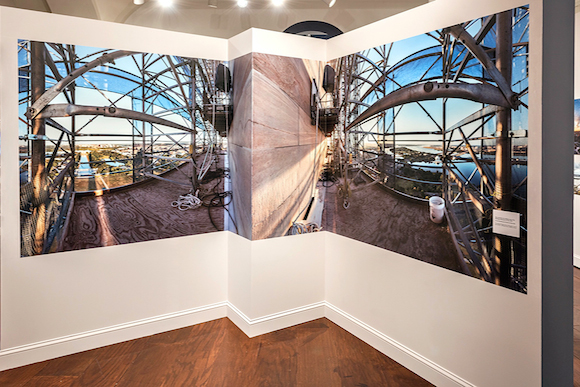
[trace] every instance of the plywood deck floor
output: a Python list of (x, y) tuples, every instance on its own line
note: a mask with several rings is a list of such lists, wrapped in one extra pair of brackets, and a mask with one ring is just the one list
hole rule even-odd
[[(160, 180), (152, 180), (143, 184), (128, 188), (119, 192), (106, 193), (101, 196), (76, 197), (67, 233), (63, 245), (63, 251), (66, 251), (122, 244), (213, 232), (218, 231), (210, 220), (207, 206), (183, 211), (171, 206), (171, 203), (190, 191), (187, 187)], [(184, 183), (188, 182), (187, 176), (191, 176), (191, 164), (180, 168), (184, 172), (172, 171), (163, 177)], [(213, 219), (219, 230), (223, 230), (224, 220), (224, 208), (213, 207), (211, 211)], [(209, 192), (219, 180), (214, 180), (201, 187)], [(217, 189), (223, 192), (223, 181)]]
[(444, 224), (440, 225), (433, 223), (429, 217), (429, 203), (415, 203), (389, 193), (377, 185), (352, 185), (352, 193), (348, 209), (343, 208), (343, 200), (337, 194), (338, 184), (327, 184), (325, 206), (323, 214), (323, 229), (341, 235), (429, 263), (455, 271), (461, 271), (448, 227)]

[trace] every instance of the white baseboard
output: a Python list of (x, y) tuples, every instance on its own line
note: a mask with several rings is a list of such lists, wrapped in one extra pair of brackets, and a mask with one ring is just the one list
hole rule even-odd
[(249, 318), (232, 304), (228, 302), (228, 318), (233, 322), (249, 337), (253, 337), (310, 321), (323, 317), (327, 318), (347, 331), (430, 382), (440, 387), (475, 387), (474, 385), (394, 340), (352, 316), (344, 312), (327, 302), (320, 302), (313, 304), (256, 319)]
[(255, 319), (250, 319), (242, 312), (232, 304), (228, 303), (229, 306), (227, 315), (230, 320), (235, 324), (250, 338), (310, 321), (320, 318), (325, 317), (325, 301), (297, 308), (274, 314)]
[(574, 266), (578, 268), (580, 268), (580, 256), (575, 254), (574, 253), (573, 262)]
[(72, 335), (7, 349), (0, 351), (0, 371), (30, 364), (88, 350), (160, 333), (226, 317), (227, 313), (227, 303), (223, 302), (211, 305), (153, 317)]
[(309, 305), (254, 319), (248, 317), (231, 303), (225, 302), (140, 320), (128, 323), (22, 346), (0, 351), (0, 371), (109, 345), (222, 318), (227, 317), (243, 331), (250, 338), (324, 317), (330, 320), (355, 336), (435, 385), (441, 387), (474, 387), (474, 385), (394, 340), (347, 313), (326, 302), (323, 301)]
[(474, 385), (405, 346), (359, 320), (337, 308), (330, 303), (326, 303), (326, 312), (325, 317), (387, 356), (391, 358), (418, 375), (439, 387), (475, 387)]

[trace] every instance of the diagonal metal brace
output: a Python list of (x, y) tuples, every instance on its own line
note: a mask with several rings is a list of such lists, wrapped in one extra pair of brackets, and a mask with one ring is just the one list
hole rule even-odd
[[(496, 15), (494, 14), (487, 17), (484, 21), (482, 27), (479, 31), (474, 38), (476, 43), (479, 45), (485, 36), (492, 28), (495, 24), (496, 19)], [(472, 57), (471, 52), (467, 52), (459, 67), (456, 71), (453, 81), (456, 82), (460, 75)]]
[(464, 29), (462, 25), (456, 25), (446, 29), (445, 31), (451, 34), (456, 39), (462, 42), (464, 45), (481, 64), (495, 82), (508, 102), (510, 108), (517, 109), (519, 104), (518, 95), (512, 91), (511, 87), (492, 61), (482, 46), (478, 44), (476, 40)]

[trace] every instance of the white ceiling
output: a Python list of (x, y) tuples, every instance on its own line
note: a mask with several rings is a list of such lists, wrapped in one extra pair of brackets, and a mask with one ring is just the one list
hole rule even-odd
[(139, 6), (133, 4), (133, 0), (0, 0), (0, 5), (60, 14), (150, 27), (227, 38), (252, 27), (281, 31), (295, 23), (307, 20), (321, 20), (333, 24), (345, 32), (415, 7), (428, 2), (428, 0), (338, 0), (331, 9), (321, 0), (286, 0), (282, 7), (271, 6), (270, 0), (249, 0), (248, 8), (240, 9), (236, 4), (236, 0), (218, 0), (218, 9), (208, 8), (208, 0), (174, 0), (174, 5), (170, 8), (163, 8), (154, 0), (145, 0), (145, 4)]

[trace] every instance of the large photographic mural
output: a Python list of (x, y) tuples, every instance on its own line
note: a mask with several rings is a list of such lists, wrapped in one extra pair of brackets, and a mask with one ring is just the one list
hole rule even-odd
[(22, 256), (226, 230), (254, 240), (321, 231), (328, 231), (522, 292), (528, 291), (526, 265), (529, 9), (524, 6), (325, 62), (254, 53), (226, 62), (25, 41), (19, 42), (20, 98)]
[(105, 246), (218, 231), (228, 226), (229, 214), (223, 209), (231, 199), (231, 192), (225, 191), (227, 135), (232, 118), (231, 99), (231, 76), (227, 67), (217, 61), (41, 42), (20, 41), (18, 47), (19, 71), (21, 255), (25, 256)]
[(390, 44), (372, 48), (339, 60), (336, 93), (339, 127), (329, 138), (329, 153), (322, 185), (326, 188), (323, 225), (324, 229), (526, 293), (527, 144), (528, 126), (528, 39), (529, 11), (527, 6), (511, 10)]

